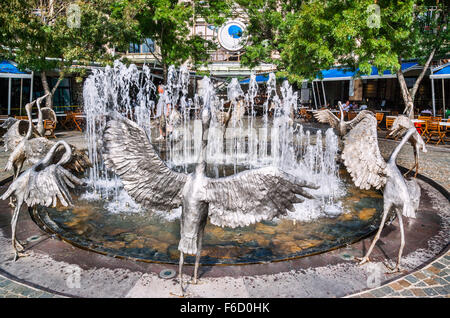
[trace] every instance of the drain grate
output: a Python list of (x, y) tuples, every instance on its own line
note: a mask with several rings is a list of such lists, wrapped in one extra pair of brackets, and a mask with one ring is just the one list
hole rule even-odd
[(34, 235), (27, 238), (28, 243), (29, 242), (34, 242), (40, 239), (41, 236), (39, 235)]
[(354, 256), (348, 253), (343, 253), (339, 256), (344, 260), (349, 260), (347, 261), (354, 260)]
[(177, 272), (171, 269), (164, 269), (160, 272), (159, 276), (164, 279), (170, 279), (174, 277), (175, 277), (176, 273)]

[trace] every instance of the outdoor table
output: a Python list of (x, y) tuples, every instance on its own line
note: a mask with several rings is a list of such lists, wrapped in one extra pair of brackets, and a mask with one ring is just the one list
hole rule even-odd
[(386, 118), (394, 119), (398, 117), (396, 116), (386, 116)]
[(82, 130), (81, 126), (81, 122), (86, 118), (86, 115), (78, 115), (78, 114), (73, 116), (73, 121), (75, 124), (78, 131), (79, 129), (80, 133)]
[(412, 119), (411, 121), (414, 125), (416, 128), (417, 132), (421, 135), (422, 135), (422, 124), (426, 122), (427, 121), (416, 119)]

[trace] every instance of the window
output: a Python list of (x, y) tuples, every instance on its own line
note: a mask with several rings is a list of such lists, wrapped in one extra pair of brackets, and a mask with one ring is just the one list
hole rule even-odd
[(146, 53), (155, 52), (154, 43), (150, 38), (146, 38), (144, 42), (141, 47), (142, 47), (140, 54), (141, 53)]
[[(70, 106), (71, 104), (70, 84), (70, 80), (68, 78), (64, 78), (60, 83), (53, 97), (54, 110), (59, 111), (64, 110), (64, 106)], [(58, 79), (58, 78), (53, 78), (52, 77), (51, 82), (53, 88), (56, 83)]]
[(148, 38), (144, 40), (142, 44), (134, 43), (130, 43), (128, 52), (131, 53), (148, 53), (153, 52), (155, 51), (154, 42), (149, 38)]
[(135, 43), (130, 43), (129, 48), (129, 53), (141, 53), (139, 52), (140, 48), (139, 44)]

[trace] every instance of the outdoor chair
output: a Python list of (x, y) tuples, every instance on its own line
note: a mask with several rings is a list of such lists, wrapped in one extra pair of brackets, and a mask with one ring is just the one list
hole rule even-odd
[(395, 118), (390, 118), (386, 117), (386, 130), (389, 130), (387, 131), (391, 130), (393, 124), (395, 120)]
[(55, 122), (51, 120), (45, 120), (44, 123), (45, 135), (48, 131), (50, 134), (49, 133), (48, 138), (53, 137), (51, 138), (56, 138), (55, 134), (54, 136), (54, 131), (56, 127), (56, 122)]
[(72, 120), (75, 125), (75, 128), (81, 132), (82, 130), (82, 126), (84, 122), (84, 118), (82, 116), (82, 112), (74, 112), (72, 115)]
[(427, 138), (426, 143), (428, 143), (433, 140), (433, 137), (436, 137), (436, 145), (440, 143), (441, 142), (445, 144), (444, 140), (443, 140), (445, 136), (445, 130), (443, 130), (444, 127), (440, 125), (438, 121), (427, 121), (426, 124), (426, 132), (427, 130), (426, 136)]
[(304, 108), (301, 108), (300, 111), (300, 116), (306, 120), (309, 121), (312, 119), (312, 115), (306, 111), (308, 110)]
[(356, 112), (351, 111), (349, 112), (348, 113), (348, 121), (352, 120), (353, 119), (357, 116)]
[(377, 125), (377, 129), (380, 130), (381, 130), (380, 125), (383, 120), (384, 116), (384, 113), (376, 113)]
[(420, 120), (426, 121), (424, 122), (426, 123), (417, 123), (417, 127), (419, 126), (421, 130), (421, 136), (426, 136), (427, 132), (426, 122), (428, 121), (431, 120), (431, 116), (423, 116), (419, 115), (418, 118)]
[(435, 121), (440, 122), (442, 119), (442, 117), (434, 117), (432, 116), (430, 120), (433, 121)]
[(73, 123), (73, 113), (72, 111), (68, 111), (67, 113), (66, 111), (66, 116), (64, 117), (59, 121), (63, 129), (69, 130), (73, 129), (74, 124)]
[(13, 117), (19, 120), (28, 120), (28, 117), (26, 116), (15, 116)]

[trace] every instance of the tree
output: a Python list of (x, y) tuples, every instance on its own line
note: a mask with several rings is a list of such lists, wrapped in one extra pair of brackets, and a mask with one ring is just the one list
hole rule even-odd
[[(345, 1), (329, 0), (316, 0), (312, 1), (291, 1), (283, 21), (279, 23), (279, 14), (262, 12), (255, 8), (255, 3), (259, 4), (259, 8), (266, 6), (282, 8), (279, 1), (247, 1), (246, 7), (251, 6), (249, 34), (252, 42), (243, 61), (249, 65), (253, 65), (259, 61), (274, 62), (284, 75), (295, 81), (300, 81), (304, 78), (313, 78), (320, 75), (320, 70), (332, 68), (339, 64), (349, 67), (353, 71), (359, 70), (357, 75), (370, 74), (372, 66), (376, 66), (380, 71), (388, 70), (397, 74), (405, 107), (405, 112), (412, 118), (414, 113), (414, 98), (418, 88), (433, 58), (449, 52), (448, 8), (444, 2), (430, 1), (349, 0)], [(408, 90), (401, 68), (402, 60), (417, 59), (424, 68), (411, 90)], [(260, 25), (271, 25), (271, 32), (262, 31)], [(274, 52), (279, 53), (279, 58), (274, 60)], [(433, 11), (430, 10), (430, 5), (434, 5)]]
[(136, 18), (139, 24), (138, 29), (138, 33), (141, 39), (151, 38), (160, 51), (153, 53), (155, 58), (163, 68), (164, 76), (166, 80), (167, 74), (168, 66), (172, 64), (178, 66), (189, 60), (193, 66), (207, 63), (209, 56), (208, 52), (216, 49), (217, 47), (213, 41), (207, 40), (197, 35), (191, 35), (191, 27), (200, 18), (204, 19), (207, 23), (216, 26), (223, 24), (231, 11), (231, 2), (215, 0), (211, 1), (206, 1), (148, 0), (138, 0), (133, 3), (138, 10)]
[[(105, 63), (113, 60), (113, 47), (126, 47), (128, 43), (128, 38), (133, 35), (133, 23), (132, 12), (127, 0), (111, 0), (75, 1), (63, 0), (59, 1), (51, 0), (11, 0), (1, 6), (0, 20), (8, 22), (0, 26), (0, 33), (4, 38), (3, 48), (7, 47), (6, 55), (17, 62), (19, 67), (23, 69), (29, 69), (40, 75), (45, 92), (50, 95), (46, 100), (47, 106), (52, 107), (53, 94), (64, 77), (70, 73), (83, 72), (82, 68), (72, 66), (88, 65), (94, 62)], [(47, 73), (53, 70), (59, 70), (59, 78), (56, 84), (51, 88), (48, 82)]]

